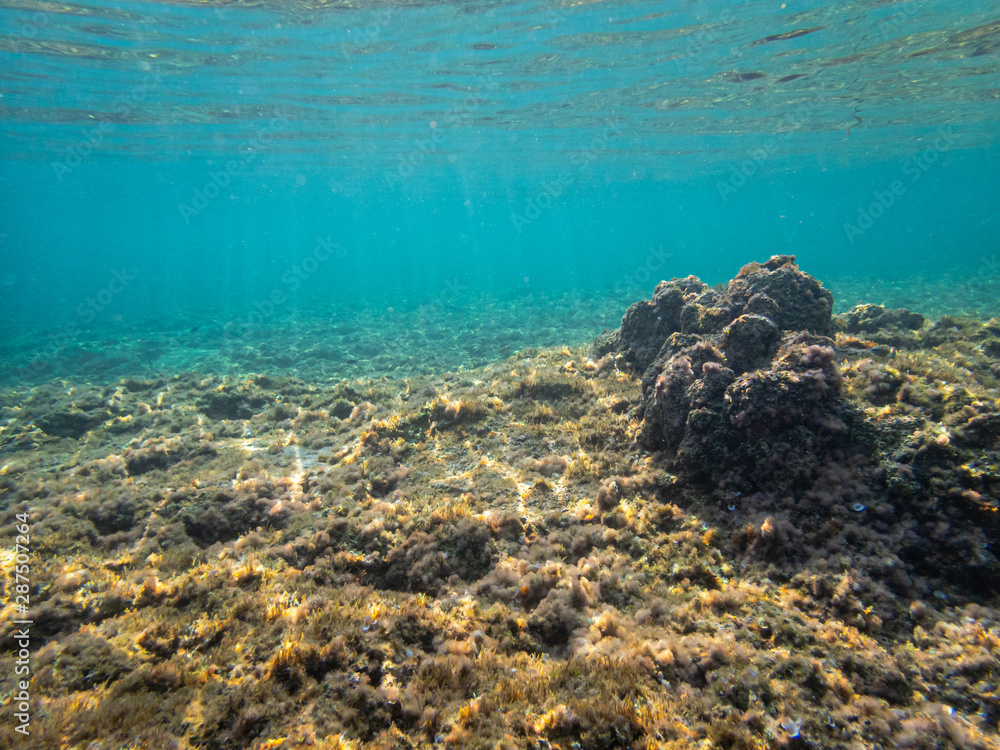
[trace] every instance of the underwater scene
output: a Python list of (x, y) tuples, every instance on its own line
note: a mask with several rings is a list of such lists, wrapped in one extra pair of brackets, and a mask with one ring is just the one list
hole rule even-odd
[(990, 2), (890, 0), (0, 0), (0, 747), (30, 750), (788, 749), (1000, 748), (1000, 6)]

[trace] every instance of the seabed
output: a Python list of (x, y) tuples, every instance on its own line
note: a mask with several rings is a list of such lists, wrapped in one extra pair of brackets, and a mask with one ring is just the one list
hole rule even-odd
[[(4, 587), (0, 619), (0, 744), (44, 750), (299, 748), (1000, 748), (997, 510), (1000, 493), (1000, 321), (951, 316), (931, 318), (872, 306), (822, 318), (822, 333), (780, 325), (791, 303), (823, 308), (821, 287), (783, 257), (749, 267), (713, 297), (687, 283), (682, 329), (660, 336), (648, 364), (626, 327), (592, 345), (528, 348), (456, 371), (336, 380), (271, 374), (135, 376), (16, 383), (0, 388), (0, 530)], [(733, 290), (783, 278), (807, 296), (753, 304), (777, 331), (734, 323)], [(18, 733), (17, 656), (22, 619), (30, 622), (30, 740)], [(22, 612), (15, 577), (19, 515), (29, 527), (30, 584)]]

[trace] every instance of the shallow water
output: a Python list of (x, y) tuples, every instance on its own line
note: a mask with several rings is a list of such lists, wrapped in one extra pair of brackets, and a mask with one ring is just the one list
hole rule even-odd
[[(321, 325), (326, 308), (478, 307), (480, 298), (522, 294), (540, 314), (564, 291), (593, 301), (592, 318), (613, 327), (603, 302), (648, 296), (658, 279), (696, 274), (710, 283), (725, 282), (745, 262), (787, 252), (829, 285), (990, 283), (997, 277), (997, 19), (988, 5), (902, 2), (766, 6), (760, 3), (599, 3), (267, 4), (9, 2), (0, 15), (4, 62), (0, 151), (5, 199), (0, 206), (4, 335), (50, 336), (48, 347), (92, 347), (88, 333), (102, 328), (157, 331), (168, 320), (178, 335), (206, 321), (234, 323), (249, 332), (286, 317)], [(192, 354), (190, 366), (215, 367)]]
[(47, 750), (487, 747), (492, 748), (1000, 748), (1000, 301), (1000, 87), (1000, 14), (988, 3), (852, 0), (843, 3), (683, 2), (0, 1), (0, 618), (0, 745)]

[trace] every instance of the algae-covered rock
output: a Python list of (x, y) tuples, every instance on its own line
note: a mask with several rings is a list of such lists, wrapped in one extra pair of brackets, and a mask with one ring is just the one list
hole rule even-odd
[(652, 300), (643, 300), (630, 306), (623, 317), (621, 327), (609, 337), (598, 341), (594, 351), (599, 357), (611, 351), (623, 354), (626, 361), (639, 372), (644, 371), (653, 361), (667, 336), (682, 329), (682, 314), (685, 308), (692, 304), (709, 290), (708, 286), (692, 275), (684, 279), (674, 279), (662, 282), (656, 287)]
[(795, 256), (781, 255), (770, 258), (765, 264), (752, 263), (744, 267), (727, 288), (727, 295), (737, 301), (745, 300), (742, 306), (752, 308), (745, 311), (761, 314), (774, 303), (773, 322), (782, 330), (805, 330), (824, 335), (830, 335), (833, 329), (832, 318), (833, 298), (832, 293), (813, 277), (800, 271), (795, 263)]
[(644, 423), (639, 438), (647, 449), (671, 451), (675, 466), (689, 471), (697, 478), (717, 479), (733, 473), (754, 486), (770, 486), (781, 479), (774, 466), (761, 468), (759, 460), (779, 444), (815, 454), (842, 443), (847, 430), (844, 413), (848, 408), (840, 398), (840, 377), (835, 361), (832, 340), (801, 333), (787, 334), (770, 365), (736, 375), (733, 369), (703, 353), (713, 350), (701, 343), (675, 356), (658, 375), (651, 388), (644, 392)]
[(722, 332), (722, 347), (729, 365), (735, 372), (742, 373), (759, 367), (768, 362), (775, 352), (780, 336), (780, 331), (772, 320), (761, 314), (744, 314), (727, 326)]
[(873, 333), (883, 329), (889, 329), (894, 328), (906, 330), (918, 330), (923, 326), (925, 321), (924, 317), (905, 308), (893, 309), (887, 309), (881, 305), (869, 304), (861, 304), (854, 307), (843, 316), (846, 326), (846, 330), (850, 333)]
[[(776, 331), (804, 330), (828, 336), (833, 330), (832, 312), (833, 296), (817, 280), (798, 269), (793, 255), (774, 256), (764, 264), (753, 263), (745, 266), (727, 286), (721, 289), (710, 288), (694, 276), (659, 282), (651, 300), (642, 300), (629, 307), (618, 330), (598, 338), (594, 348), (597, 356), (612, 352), (619, 353), (637, 372), (644, 372), (653, 362), (667, 337), (676, 332), (706, 335), (720, 334), (743, 315), (757, 316), (770, 322)], [(770, 334), (762, 345), (765, 349), (776, 341), (777, 337)], [(738, 324), (738, 329), (754, 325), (751, 319)]]
[(832, 332), (832, 295), (816, 280), (798, 269), (792, 256), (775, 256), (764, 264), (750, 263), (723, 289), (710, 289), (693, 277), (660, 283), (652, 300), (631, 305), (619, 330), (606, 339), (637, 369), (644, 366), (641, 441), (648, 450), (667, 451), (677, 468), (685, 468), (700, 478), (717, 478), (734, 471), (766, 483), (777, 474), (756, 470), (769, 442), (788, 442), (802, 450), (816, 451), (830, 442), (838, 442), (846, 428), (841, 417), (840, 380), (833, 341), (824, 335)]
[[(661, 356), (647, 371), (643, 391), (643, 406), (644, 422), (640, 440), (650, 450), (675, 450), (683, 438), (688, 414), (692, 407), (692, 390), (713, 368), (718, 369), (723, 361), (721, 353), (705, 341), (697, 341), (691, 345), (682, 347), (665, 362)], [(678, 339), (675, 335), (664, 348), (666, 352), (671, 352), (676, 344), (691, 338)]]

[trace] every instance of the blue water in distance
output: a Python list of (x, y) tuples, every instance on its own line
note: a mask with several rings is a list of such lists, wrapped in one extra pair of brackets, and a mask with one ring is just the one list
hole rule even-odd
[(713, 284), (727, 280), (746, 262), (788, 252), (819, 279), (900, 280), (995, 273), (1000, 223), (1000, 12), (988, 3), (858, 1), (843, 3), (628, 2), (242, 3), (13, 1), (0, 6), (0, 310), (8, 335), (72, 323), (85, 328), (109, 319), (150, 321), (203, 312), (233, 320), (278, 295), (281, 308), (308, 312), (315, 304), (386, 305), (440, 298), (475, 301), (480, 294), (573, 293), (596, 299), (622, 288), (647, 297), (658, 279), (694, 274)]

